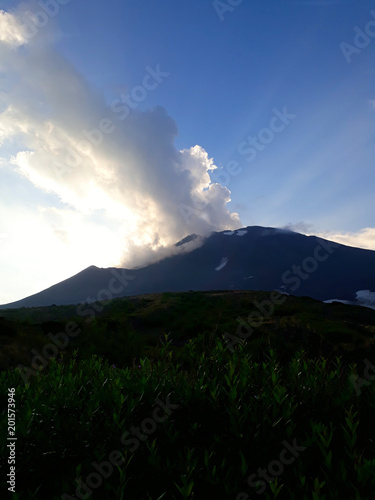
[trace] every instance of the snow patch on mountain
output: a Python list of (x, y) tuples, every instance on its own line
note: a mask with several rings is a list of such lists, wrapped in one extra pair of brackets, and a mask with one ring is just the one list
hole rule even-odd
[(228, 261), (228, 257), (223, 257), (220, 264), (215, 269), (216, 271), (220, 271), (221, 269), (225, 267)]
[(230, 231), (226, 231), (222, 233), (223, 235), (230, 236), (234, 235), (238, 236), (242, 236), (248, 233), (247, 229), (240, 229), (242, 230)]

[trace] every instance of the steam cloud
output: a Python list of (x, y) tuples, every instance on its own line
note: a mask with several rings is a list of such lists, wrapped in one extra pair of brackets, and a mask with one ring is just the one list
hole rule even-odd
[[(91, 225), (104, 226), (116, 234), (122, 245), (120, 266), (141, 266), (157, 256), (165, 256), (172, 244), (191, 233), (206, 235), (212, 231), (238, 228), (242, 225), (237, 214), (229, 212), (230, 191), (219, 184), (212, 183), (209, 175), (216, 167), (203, 148), (196, 146), (178, 152), (173, 144), (178, 130), (176, 124), (163, 108), (158, 107), (144, 111), (126, 105), (126, 97), (119, 96), (118, 102), (106, 103), (104, 98), (93, 91), (83, 76), (54, 49), (52, 23), (32, 37), (23, 24), (25, 10), (25, 6), (13, 13), (0, 11), (0, 70), (7, 79), (0, 79), (0, 146), (13, 148), (12, 157), (8, 159), (19, 174), (25, 177), (38, 189), (58, 196), (59, 205), (44, 209), (45, 220), (51, 222), (51, 231), (67, 246), (74, 237), (71, 228), (72, 216), (84, 226)], [(158, 82), (158, 64), (145, 69), (147, 85), (166, 84)], [(134, 92), (134, 96), (140, 96), (147, 90), (147, 86)]]

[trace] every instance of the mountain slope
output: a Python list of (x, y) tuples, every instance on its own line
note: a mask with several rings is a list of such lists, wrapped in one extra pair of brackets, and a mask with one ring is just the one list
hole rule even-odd
[(188, 237), (174, 246), (182, 249), (181, 253), (139, 269), (126, 270), (112, 268), (102, 269), (92, 266), (72, 277), (41, 292), (16, 302), (0, 307), (7, 308), (76, 304), (83, 302), (103, 301), (116, 297), (170, 291), (207, 290), (278, 290), (298, 296), (308, 296), (320, 300), (338, 299), (355, 302), (358, 290), (375, 290), (375, 252), (341, 245), (318, 238), (280, 229), (253, 226), (234, 231), (214, 232), (197, 248), (189, 252), (184, 251), (197, 237)]

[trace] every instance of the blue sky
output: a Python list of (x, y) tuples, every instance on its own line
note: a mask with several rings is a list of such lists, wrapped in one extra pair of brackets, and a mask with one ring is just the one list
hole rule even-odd
[(119, 1), (71, 0), (62, 5), (56, 0), (34, 2), (0, 2), (0, 277), (0, 303), (15, 300), (45, 288), (93, 264), (103, 267), (114, 265), (143, 265), (157, 252), (167, 252), (171, 244), (192, 232), (204, 233), (250, 225), (289, 227), (307, 234), (317, 234), (349, 245), (375, 249), (374, 195), (375, 121), (375, 4), (373, 0), (354, 1), (228, 0), (158, 0)]

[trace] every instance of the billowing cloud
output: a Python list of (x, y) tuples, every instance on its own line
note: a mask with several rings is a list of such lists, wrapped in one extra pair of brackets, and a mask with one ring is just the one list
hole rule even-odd
[[(230, 190), (211, 181), (209, 173), (217, 167), (204, 149), (197, 145), (180, 151), (175, 149), (174, 140), (177, 134), (177, 126), (165, 109), (158, 107), (144, 111), (138, 110), (138, 102), (159, 85), (166, 85), (163, 80), (168, 73), (157, 64), (146, 67), (143, 82), (128, 95), (122, 95), (112, 102), (108, 102), (92, 90), (82, 75), (49, 44), (40, 43), (41, 29), (37, 41), (33, 38), (25, 39), (22, 34), (21, 23), (17, 14), (0, 11), (0, 59), (0, 71), (7, 75), (7, 83), (0, 79), (0, 146), (13, 149), (7, 163), (40, 191), (55, 197), (58, 205), (43, 209), (43, 221), (52, 236), (63, 245), (75, 245), (77, 241), (85, 248), (93, 244), (94, 236), (106, 235), (107, 241), (117, 245), (116, 251), (108, 251), (111, 260), (107, 265), (140, 265), (155, 257), (155, 252), (165, 255), (166, 249), (189, 233), (205, 235), (212, 231), (237, 228), (241, 225), (238, 214), (229, 212)], [(97, 246), (105, 249), (102, 240)], [(87, 265), (97, 263), (88, 259)]]
[(22, 22), (14, 15), (8, 12), (0, 10), (0, 43), (5, 44), (12, 47), (16, 47), (24, 44), (27, 42), (27, 38), (25, 34)]

